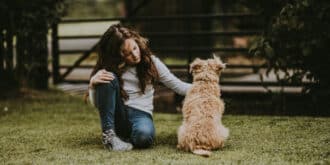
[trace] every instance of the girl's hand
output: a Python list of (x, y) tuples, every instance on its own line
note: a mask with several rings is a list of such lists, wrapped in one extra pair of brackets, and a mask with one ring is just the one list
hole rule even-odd
[(110, 83), (110, 81), (111, 81), (115, 78), (113, 74), (114, 73), (109, 72), (104, 69), (100, 70), (93, 76), (92, 77), (90, 80), (90, 82), (89, 86), (92, 88), (96, 85), (100, 83)]

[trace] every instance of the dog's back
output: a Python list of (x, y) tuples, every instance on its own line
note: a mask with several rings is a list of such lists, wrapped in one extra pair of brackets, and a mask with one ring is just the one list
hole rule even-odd
[[(201, 87), (197, 84), (193, 84), (193, 86), (185, 98), (182, 110), (184, 119), (183, 124), (179, 130), (179, 148), (188, 151), (193, 151), (197, 149), (204, 149), (209, 150), (218, 148), (222, 146), (224, 138), (219, 134), (221, 123), (218, 122), (221, 121), (221, 115), (223, 111), (224, 107), (223, 101), (219, 98), (219, 94), (214, 92), (214, 87), (209, 88), (205, 90), (205, 86)], [(195, 92), (201, 90), (199, 89), (204, 88), (203, 92)]]
[[(224, 110), (224, 102), (220, 98), (219, 76), (216, 68), (211, 65), (212, 62), (208, 62), (207, 65), (208, 68), (205, 67), (205, 61), (199, 60), (199, 64), (204, 62), (203, 70), (199, 69), (202, 67), (198, 67), (192, 68), (198, 71), (194, 76), (194, 80), (192, 88), (188, 92), (185, 98), (182, 110), (183, 116), (183, 123), (180, 127), (178, 131), (178, 148), (186, 151), (190, 151), (196, 154), (206, 156), (210, 155), (210, 150), (219, 148), (223, 146), (224, 140), (228, 137), (229, 131), (221, 123), (221, 117)], [(214, 71), (211, 70), (214, 68)]]

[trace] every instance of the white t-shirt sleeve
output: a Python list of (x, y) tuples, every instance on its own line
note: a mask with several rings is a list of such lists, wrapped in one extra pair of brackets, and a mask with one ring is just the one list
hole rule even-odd
[(151, 56), (154, 63), (157, 69), (159, 76), (159, 80), (167, 87), (171, 89), (177, 93), (181, 95), (186, 95), (187, 91), (191, 88), (192, 84), (188, 83), (182, 81), (170, 72), (170, 70), (166, 67), (164, 63), (159, 60), (160, 59), (155, 56)]

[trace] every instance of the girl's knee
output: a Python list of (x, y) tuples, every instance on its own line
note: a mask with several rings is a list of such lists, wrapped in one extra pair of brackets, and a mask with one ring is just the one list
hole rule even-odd
[(114, 76), (114, 79), (112, 80), (108, 83), (100, 83), (95, 86), (97, 92), (98, 91), (106, 91), (110, 89), (114, 89), (119, 88), (119, 81), (117, 77), (118, 76)]
[(132, 142), (134, 146), (134, 147), (139, 148), (148, 148), (152, 146), (154, 139), (154, 131), (152, 130), (139, 130), (135, 132), (136, 133), (132, 135)]
[(97, 108), (102, 109), (108, 109), (112, 107), (113, 103), (118, 101), (120, 99), (118, 95), (120, 88), (119, 83), (117, 78), (116, 77), (108, 83), (101, 83), (96, 85), (95, 88), (95, 101), (94, 103)]

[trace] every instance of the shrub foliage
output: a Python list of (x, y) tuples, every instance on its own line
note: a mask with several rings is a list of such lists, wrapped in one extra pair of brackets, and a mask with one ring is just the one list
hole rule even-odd
[(18, 0), (4, 0), (0, 2), (0, 73), (1, 77), (0, 86), (1, 90), (7, 90), (11, 88), (17, 88), (21, 86), (26, 86), (38, 89), (48, 89), (48, 79), (49, 73), (47, 65), (48, 59), (47, 37), (50, 26), (58, 21), (60, 17), (64, 14), (65, 5), (64, 0), (36, 0), (32, 1)]
[(251, 46), (250, 51), (253, 55), (263, 57), (267, 60), (268, 72), (272, 70), (276, 73), (284, 72), (286, 76), (279, 78), (282, 82), (296, 83), (301, 83), (306, 79), (314, 83), (311, 85), (305, 85), (305, 92), (308, 92), (325, 95), (329, 95), (330, 89), (330, 77), (328, 71), (330, 68), (330, 54), (328, 49), (330, 42), (330, 0), (275, 0), (259, 3), (255, 0), (256, 8), (262, 9), (266, 21), (265, 32), (263, 36), (257, 39), (257, 41)]

